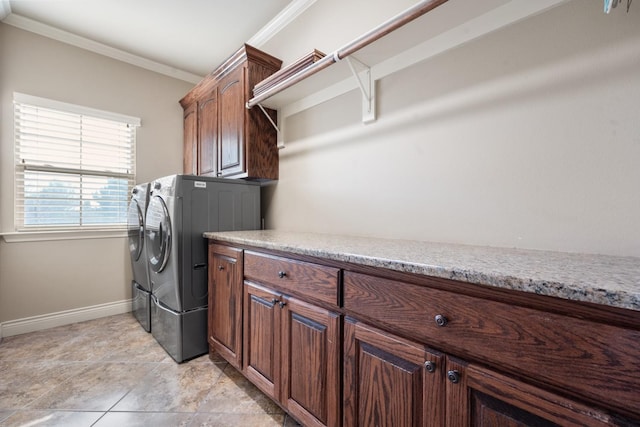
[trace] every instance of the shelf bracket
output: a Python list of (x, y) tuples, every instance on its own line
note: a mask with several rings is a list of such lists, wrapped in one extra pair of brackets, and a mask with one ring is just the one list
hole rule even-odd
[(257, 105), (264, 114), (268, 120), (270, 124), (274, 127), (277, 133), (277, 149), (281, 149), (285, 148), (283, 137), (281, 130), (281, 129), (274, 121), (262, 105), (263, 104), (258, 103)]
[[(375, 82), (371, 76), (371, 68), (354, 57), (352, 56), (347, 56), (346, 59), (353, 75), (357, 82), (362, 94), (362, 119), (363, 123), (369, 123), (376, 120), (375, 111), (375, 103), (376, 99)], [(358, 63), (362, 71), (358, 72), (353, 63)]]

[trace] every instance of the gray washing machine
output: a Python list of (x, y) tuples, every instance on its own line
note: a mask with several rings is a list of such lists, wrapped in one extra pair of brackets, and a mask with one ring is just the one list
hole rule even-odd
[(150, 183), (137, 184), (132, 190), (128, 211), (128, 240), (131, 259), (133, 278), (131, 283), (132, 289), (132, 310), (134, 315), (145, 330), (150, 333), (151, 323), (151, 319), (150, 315), (151, 311), (151, 289), (146, 248), (144, 236), (146, 212), (149, 200), (149, 193)]
[(251, 230), (260, 228), (260, 184), (253, 182), (187, 175), (173, 175), (155, 180), (151, 184), (151, 195), (147, 211), (145, 237), (152, 290), (151, 301), (151, 332), (156, 339), (175, 360), (179, 363), (208, 352), (207, 331), (208, 278), (207, 270), (208, 250), (207, 240), (202, 236), (205, 231), (220, 231)]

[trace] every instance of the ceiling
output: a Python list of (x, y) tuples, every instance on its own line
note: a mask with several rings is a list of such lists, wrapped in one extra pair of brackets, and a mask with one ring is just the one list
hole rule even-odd
[(0, 0), (0, 20), (12, 25), (148, 68), (189, 81), (196, 82), (222, 62), (247, 41), (257, 47), (316, 0), (57, 0)]

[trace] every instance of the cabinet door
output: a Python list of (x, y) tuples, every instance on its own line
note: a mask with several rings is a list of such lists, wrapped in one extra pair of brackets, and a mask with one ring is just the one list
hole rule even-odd
[(210, 94), (199, 101), (198, 106), (199, 133), (198, 140), (198, 175), (217, 176), (217, 147), (219, 135), (218, 116), (219, 107), (217, 91), (215, 88)]
[(215, 244), (210, 244), (209, 249), (209, 343), (221, 356), (238, 369), (242, 369), (242, 309), (243, 269), (243, 250)]
[(438, 353), (429, 351), (423, 346), (348, 319), (345, 323), (344, 340), (344, 426), (386, 426), (393, 427), (442, 426), (444, 419), (444, 356)]
[(183, 173), (197, 175), (197, 162), (198, 154), (197, 150), (198, 144), (197, 138), (198, 134), (197, 127), (197, 104), (193, 103), (184, 110), (183, 149)]
[(476, 426), (481, 427), (498, 426), (511, 427), (534, 426), (603, 426), (620, 425), (608, 415), (589, 406), (567, 399), (504, 375), (473, 365), (468, 365), (461, 361), (450, 358), (447, 362), (447, 382), (446, 386), (447, 406), (447, 427), (459, 427)]
[(249, 380), (250, 380), (266, 394), (278, 400), (280, 393), (280, 319), (282, 311), (278, 304), (280, 300), (280, 295), (268, 289), (245, 280), (244, 285), (244, 329), (243, 352), (243, 371)]
[(294, 298), (285, 298), (282, 322), (282, 392), (281, 401), (284, 407), (305, 426), (340, 426), (340, 318), (338, 314), (303, 302)]
[(244, 157), (244, 126), (245, 122), (244, 118), (246, 113), (244, 83), (244, 68), (239, 68), (221, 80), (219, 87), (220, 124), (219, 159), (219, 174), (222, 176), (228, 176), (245, 172)]

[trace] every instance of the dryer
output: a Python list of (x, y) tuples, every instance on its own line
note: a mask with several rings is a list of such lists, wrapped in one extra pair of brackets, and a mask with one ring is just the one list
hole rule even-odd
[(134, 315), (144, 329), (149, 333), (151, 326), (151, 317), (150, 319), (151, 308), (150, 304), (151, 288), (148, 267), (146, 248), (144, 237), (145, 223), (146, 212), (149, 200), (149, 183), (137, 184), (132, 190), (128, 211), (128, 241), (132, 267), (133, 279), (131, 283), (132, 291), (132, 311)]
[(260, 184), (255, 182), (187, 175), (173, 175), (155, 180), (151, 185), (151, 195), (146, 217), (145, 239), (152, 290), (151, 331), (154, 337), (178, 363), (208, 352), (207, 331), (208, 276), (207, 271), (207, 242), (202, 233), (208, 231), (227, 231), (260, 229)]

